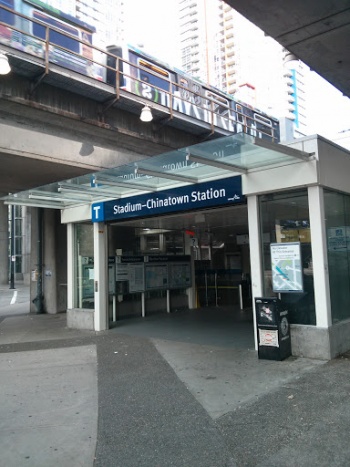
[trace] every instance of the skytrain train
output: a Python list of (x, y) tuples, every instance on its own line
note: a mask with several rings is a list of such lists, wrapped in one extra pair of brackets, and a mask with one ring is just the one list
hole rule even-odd
[(236, 100), (231, 96), (184, 73), (184, 72), (159, 61), (142, 51), (130, 45), (123, 47), (112, 46), (107, 48), (109, 54), (107, 63), (109, 67), (103, 80), (115, 87), (116, 74), (115, 70), (118, 57), (122, 59), (119, 63), (119, 69), (122, 73), (119, 87), (158, 104), (168, 107), (172, 106), (173, 110), (184, 114), (195, 119), (209, 123), (234, 133), (243, 132), (256, 136), (278, 142), (280, 137), (279, 124), (278, 120), (248, 105)]
[(0, 0), (0, 43), (44, 59), (46, 51), (46, 42), (48, 40), (49, 62), (106, 83), (123, 90), (178, 113), (233, 133), (243, 132), (276, 142), (280, 139), (279, 121), (259, 110), (237, 100), (233, 97), (214, 87), (197, 80), (178, 69), (160, 61), (131, 45), (107, 47), (106, 53), (92, 46), (95, 28), (38, 0)]

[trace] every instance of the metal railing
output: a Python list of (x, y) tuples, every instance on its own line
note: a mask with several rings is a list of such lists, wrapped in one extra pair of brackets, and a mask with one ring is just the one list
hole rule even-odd
[[(20, 23), (21, 27), (0, 21), (0, 43), (14, 49), (43, 60), (45, 69), (42, 79), (51, 71), (55, 65), (83, 75), (95, 80), (108, 84), (114, 88), (115, 97), (113, 103), (126, 96), (130, 99), (136, 101), (141, 97), (166, 113), (170, 119), (181, 116), (191, 117), (191, 121), (197, 121), (199, 125), (208, 125), (212, 134), (218, 129), (233, 133), (243, 132), (254, 136), (265, 137), (273, 141), (278, 141), (279, 136), (272, 124), (257, 123), (253, 116), (248, 114), (255, 110), (238, 102), (241, 112), (235, 108), (236, 101), (225, 95), (215, 91), (211, 86), (200, 83), (201, 92), (190, 90), (179, 82), (171, 79), (171, 75), (177, 76), (175, 71), (169, 70), (169, 78), (161, 76), (152, 70), (139, 65), (93, 45), (88, 41), (34, 18), (29, 17), (4, 6), (0, 6), (0, 13), (6, 11), (18, 19), (13, 23)], [(79, 44), (79, 53), (72, 50), (52, 40), (53, 33), (61, 37)], [(162, 87), (139, 78), (143, 73), (161, 80)], [(33, 24), (45, 29), (44, 39), (33, 33)], [(205, 89), (212, 97), (204, 95)], [(269, 117), (265, 116), (265, 120), (272, 122)], [(107, 76), (114, 78), (107, 82)], [(214, 97), (221, 100), (220, 104)], [(158, 67), (164, 65), (155, 63)]]

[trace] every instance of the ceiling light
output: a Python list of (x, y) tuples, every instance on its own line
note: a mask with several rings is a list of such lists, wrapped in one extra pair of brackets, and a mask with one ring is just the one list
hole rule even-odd
[(0, 74), (4, 75), (8, 74), (11, 70), (8, 60), (7, 56), (1, 53), (0, 54)]
[(148, 122), (152, 121), (153, 117), (151, 110), (149, 106), (145, 105), (142, 109), (140, 117), (140, 120), (144, 122)]

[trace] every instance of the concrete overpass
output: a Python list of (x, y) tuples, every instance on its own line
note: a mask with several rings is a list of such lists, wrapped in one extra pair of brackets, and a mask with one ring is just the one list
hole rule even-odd
[[(71, 73), (70, 79), (64, 87), (55, 87), (49, 80), (63, 81), (65, 70), (53, 70), (47, 83), (43, 83), (32, 93), (33, 80), (16, 70), (21, 66), (28, 66), (28, 59), (23, 61), (22, 57), (12, 56), (13, 74), (0, 77), (0, 160), (2, 175), (0, 185), (0, 193), (4, 195), (76, 176), (104, 168), (116, 166), (200, 141), (209, 134), (210, 128), (193, 128), (189, 131), (187, 123), (183, 123), (183, 127), (168, 122), (168, 115), (160, 110), (154, 109), (154, 121), (146, 124), (140, 121), (139, 116), (144, 103), (141, 98), (133, 102), (121, 96), (119, 103), (107, 109), (108, 101), (115, 96), (113, 87)], [(74, 84), (81, 87), (79, 93), (67, 89), (74, 89)], [(95, 97), (104, 88), (103, 99)], [(128, 104), (131, 110), (124, 107)], [(41, 68), (39, 63), (37, 72)]]

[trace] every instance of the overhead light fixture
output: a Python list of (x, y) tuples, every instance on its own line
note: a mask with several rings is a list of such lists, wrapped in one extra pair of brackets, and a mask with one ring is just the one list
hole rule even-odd
[(152, 116), (151, 108), (147, 105), (145, 105), (142, 109), (140, 117), (140, 120), (144, 122), (149, 122), (153, 120), (153, 114)]
[(5, 75), (9, 73), (11, 70), (7, 56), (2, 53), (0, 53), (0, 73), (1, 75)]

